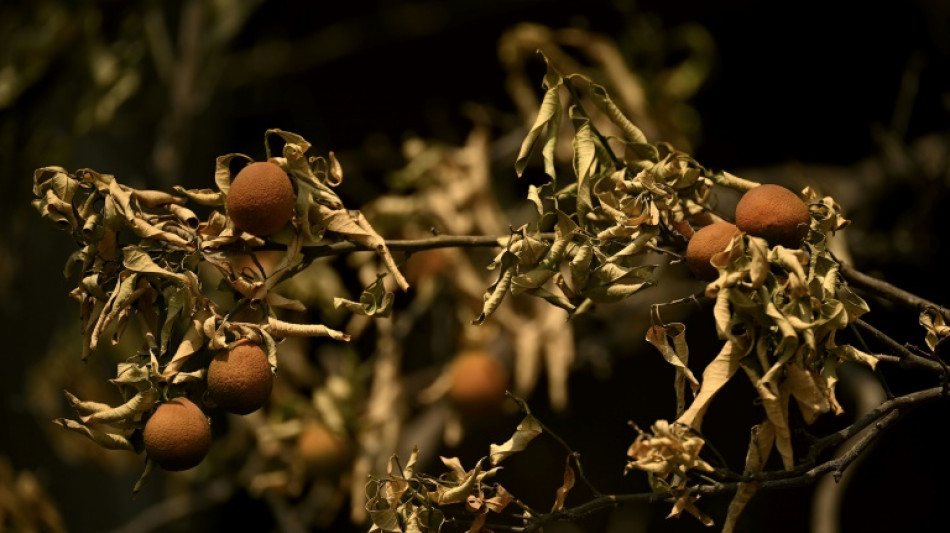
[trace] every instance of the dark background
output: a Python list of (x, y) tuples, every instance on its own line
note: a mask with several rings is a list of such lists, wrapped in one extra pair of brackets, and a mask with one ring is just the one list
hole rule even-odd
[[(137, 29), (123, 21), (142, 8), (138, 3), (113, 0), (92, 7), (79, 2), (0, 3), (0, 60), (11, 61), (17, 44), (40, 38), (51, 6), (70, 16), (43, 56), (41, 74), (8, 106), (0, 108), (0, 320), (5, 347), (0, 374), (0, 454), (39, 476), (73, 531), (111, 530), (162, 496), (158, 482), (134, 501), (127, 494), (135, 476), (113, 477), (94, 467), (63, 463), (50, 447), (24, 392), (26, 373), (77, 312), (61, 267), (74, 246), (68, 236), (44, 223), (29, 205), (32, 171), (39, 166), (89, 167), (115, 174), (134, 186), (168, 189), (172, 183), (193, 187), (210, 185), (216, 155), (239, 151), (261, 157), (262, 131), (273, 126), (303, 134), (320, 151), (336, 150), (348, 174), (340, 193), (347, 205), (361, 205), (386, 190), (383, 177), (403, 164), (397, 146), (408, 133), (460, 144), (471, 126), (463, 105), (474, 102), (491, 110), (498, 135), (523, 126), (505, 90), (496, 48), (499, 35), (519, 21), (586, 28), (613, 36), (622, 47), (638, 17), (651, 17), (666, 29), (699, 22), (714, 37), (715, 61), (711, 76), (691, 101), (702, 120), (694, 155), (704, 165), (764, 181), (817, 185), (833, 191), (855, 223), (848, 233), (856, 266), (942, 304), (950, 302), (942, 265), (946, 220), (941, 211), (950, 190), (950, 76), (950, 7), (944, 2), (888, 1), (857, 5), (851, 2), (625, 2), (483, 1), (429, 2), (265, 2), (251, 18), (214, 63), (218, 71), (199, 82), (192, 110), (180, 114), (146, 50), (129, 49), (141, 77), (137, 91), (106, 122), (83, 125), (77, 119), (94, 88), (84, 56), (93, 41), (135, 40)], [(943, 524), (938, 507), (947, 496), (947, 465), (937, 435), (948, 413), (944, 406), (918, 410), (890, 432), (858, 470), (844, 505), (844, 531), (921, 530)], [(667, 372), (658, 357), (620, 357), (607, 385), (580, 367), (572, 380), (574, 401), (565, 415), (546, 412), (539, 394), (539, 414), (592, 460), (591, 473), (609, 491), (644, 490), (635, 473), (622, 478), (623, 452), (635, 434), (624, 425), (629, 418), (643, 425), (669, 414), (642, 404), (653, 383), (650, 372)], [(758, 495), (740, 522), (740, 530), (807, 531), (810, 488)], [(741, 465), (748, 430), (759, 415), (742, 411), (752, 394), (738, 385), (710, 417), (728, 426), (712, 439), (737, 469)], [(210, 527), (271, 523), (266, 506), (238, 498), (201, 519)], [(923, 345), (917, 318), (872, 300), (870, 320), (903, 341)], [(649, 531), (701, 531), (691, 518), (663, 522), (664, 506), (623, 511), (648, 516)], [(547, 459), (541, 447), (537, 456), (552, 466), (532, 482), (557, 487), (563, 459), (554, 448)], [(499, 163), (495, 178), (500, 194), (519, 197), (511, 161)], [(922, 386), (923, 377), (885, 374), (895, 394)], [(728, 497), (705, 499), (699, 505), (721, 521)], [(581, 525), (589, 531), (603, 531), (614, 518), (607, 512)], [(154, 156), (164, 141), (180, 158), (163, 164)], [(579, 340), (602, 324), (593, 319), (579, 324)], [(99, 10), (99, 29), (88, 29), (88, 11)], [(165, 7), (169, 23), (174, 28), (181, 9)], [(525, 465), (523, 479), (538, 475)], [(541, 68), (534, 71), (539, 92)]]

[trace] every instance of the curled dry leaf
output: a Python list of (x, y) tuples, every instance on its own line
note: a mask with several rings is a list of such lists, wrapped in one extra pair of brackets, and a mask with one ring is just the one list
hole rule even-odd
[(640, 470), (648, 472), (668, 482), (672, 486), (679, 486), (685, 484), (688, 471), (695, 470), (708, 472), (714, 469), (698, 455), (706, 442), (685, 425), (659, 420), (651, 428), (652, 432), (641, 432), (626, 453), (633, 460), (628, 462), (625, 471)]
[(523, 451), (532, 440), (542, 433), (542, 425), (533, 415), (529, 414), (518, 424), (515, 432), (510, 439), (500, 445), (492, 444), (490, 447), (490, 461), (492, 465), (497, 465), (512, 455), (519, 452)]
[(574, 456), (569, 455), (566, 460), (562, 484), (556, 491), (556, 496), (554, 505), (552, 507), (552, 512), (556, 512), (562, 510), (564, 507), (567, 495), (573, 487), (575, 483), (575, 475), (574, 470), (571, 466), (571, 462)]

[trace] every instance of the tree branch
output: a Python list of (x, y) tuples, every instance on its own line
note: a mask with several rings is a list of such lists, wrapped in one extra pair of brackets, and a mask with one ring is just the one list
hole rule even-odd
[(236, 488), (230, 479), (220, 478), (207, 484), (200, 490), (192, 491), (165, 499), (147, 508), (127, 522), (113, 531), (113, 533), (144, 533), (157, 530), (174, 522), (205, 510), (222, 504), (233, 496)]
[(873, 339), (884, 345), (889, 349), (898, 354), (897, 356), (887, 355), (875, 355), (879, 360), (899, 364), (903, 367), (909, 368), (926, 370), (943, 374), (946, 370), (939, 362), (925, 358), (911, 351), (897, 341), (878, 329), (864, 321), (859, 319), (855, 322), (855, 326), (868, 334)]
[[(851, 425), (816, 441), (811, 447), (808, 455), (800, 466), (791, 471), (773, 471), (744, 476), (735, 481), (702, 484), (692, 489), (695, 494), (711, 495), (735, 492), (741, 483), (757, 482), (759, 491), (794, 488), (812, 484), (825, 474), (830, 473), (839, 476), (868, 448), (875, 438), (916, 407), (947, 396), (943, 387), (936, 387), (898, 397), (885, 402)], [(673, 494), (668, 492), (602, 495), (577, 506), (538, 516), (529, 522), (523, 531), (527, 533), (538, 531), (545, 525), (558, 520), (575, 520), (598, 511), (629, 503), (640, 502), (652, 503), (673, 498)], [(836, 458), (817, 464), (817, 459), (824, 450), (842, 443), (866, 428), (870, 429), (846, 451)]]
[(918, 313), (928, 309), (933, 309), (940, 313), (946, 320), (950, 322), (950, 310), (930, 301), (899, 288), (885, 281), (873, 277), (863, 273), (846, 263), (840, 263), (840, 273), (847, 281), (864, 290), (875, 294), (895, 303), (899, 304)]

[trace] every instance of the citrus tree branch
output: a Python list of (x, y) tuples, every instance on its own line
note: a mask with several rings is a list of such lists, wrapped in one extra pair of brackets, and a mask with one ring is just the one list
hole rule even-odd
[(938, 361), (925, 358), (915, 353), (885, 333), (864, 321), (859, 319), (855, 322), (855, 326), (862, 331), (866, 333), (873, 339), (886, 346), (889, 350), (893, 350), (898, 355), (875, 355), (879, 360), (891, 363), (897, 363), (904, 367), (924, 370), (942, 373), (946, 372), (946, 367)]
[(914, 311), (921, 312), (931, 308), (942, 314), (945, 320), (950, 321), (950, 310), (944, 307), (895, 286), (889, 283), (866, 274), (845, 263), (841, 263), (839, 271), (846, 280), (855, 286)]
[[(810, 485), (826, 474), (831, 473), (838, 477), (862, 454), (879, 435), (916, 407), (947, 397), (947, 393), (943, 387), (935, 387), (895, 398), (884, 403), (846, 428), (815, 441), (801, 465), (791, 471), (773, 471), (744, 476), (735, 481), (700, 484), (692, 489), (693, 494), (708, 495), (732, 493), (739, 489), (741, 483), (756, 483), (759, 491), (795, 488)], [(530, 520), (522, 530), (526, 533), (539, 531), (547, 524), (561, 520), (575, 520), (599, 511), (635, 502), (653, 503), (674, 498), (672, 492), (651, 492), (649, 493), (613, 494), (601, 495), (579, 505), (538, 516)], [(828, 448), (839, 445), (866, 428), (868, 432), (842, 454), (819, 464), (818, 457)]]

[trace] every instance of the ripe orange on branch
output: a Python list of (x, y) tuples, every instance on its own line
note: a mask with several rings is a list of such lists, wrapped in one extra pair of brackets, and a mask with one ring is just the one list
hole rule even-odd
[(187, 470), (199, 464), (207, 454), (211, 446), (212, 438), (209, 419), (195, 403), (181, 396), (159, 406), (147, 421), (143, 436), (146, 453), (158, 466), (169, 471)]
[(273, 384), (273, 376), (267, 355), (261, 347), (253, 343), (245, 342), (230, 349), (219, 351), (209, 366), (207, 376), (208, 391), (212, 400), (225, 411), (241, 415), (248, 414), (262, 407), (270, 397)]
[(231, 183), (226, 202), (227, 212), (235, 226), (240, 230), (258, 236), (267, 236), (280, 230), (293, 216), (296, 199), (292, 183), (286, 172), (277, 165), (269, 162), (254, 162), (241, 169)]
[(791, 248), (798, 248), (807, 234), (810, 223), (809, 209), (803, 200), (790, 190), (778, 185), (767, 184), (752, 188), (743, 195), (736, 207), (736, 224), (739, 229), (751, 235), (763, 238), (771, 245), (780, 245)]

